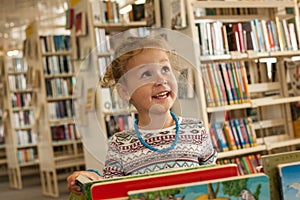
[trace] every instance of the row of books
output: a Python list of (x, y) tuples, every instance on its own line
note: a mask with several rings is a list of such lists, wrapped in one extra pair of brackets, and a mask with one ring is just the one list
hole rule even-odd
[(61, 73), (68, 74), (74, 72), (72, 65), (70, 61), (70, 56), (66, 56), (60, 55), (59, 56), (54, 55), (52, 56), (43, 57), (42, 59), (43, 61), (44, 73), (47, 75), (63, 74)]
[(112, 55), (110, 56), (99, 57), (98, 60), (99, 73), (100, 77), (103, 77), (107, 69), (110, 65), (113, 59), (112, 60)]
[(204, 8), (198, 7), (194, 9), (195, 17), (200, 17), (214, 15), (212, 16), (219, 15), (257, 15), (260, 8)]
[(30, 130), (18, 130), (16, 131), (17, 141), (18, 141), (17, 144), (20, 145), (37, 144), (37, 135)]
[(114, 88), (109, 87), (107, 88), (103, 88), (101, 89), (102, 101), (103, 105), (102, 106), (102, 110), (105, 112), (117, 111), (120, 110), (129, 109), (129, 103), (126, 101), (120, 98), (120, 97), (118, 94), (116, 89)]
[(74, 124), (63, 124), (65, 125), (53, 126), (51, 128), (52, 141), (58, 141), (71, 140), (75, 140), (80, 138), (79, 136), (78, 138), (78, 133), (76, 133), (76, 129)]
[(26, 77), (24, 74), (19, 74), (21, 75), (9, 75), (8, 77), (10, 90), (14, 91), (15, 90), (25, 90), (27, 88)]
[(207, 104), (208, 107), (222, 106), (248, 102), (250, 101), (250, 95), (248, 87), (248, 82), (246, 69), (245, 62), (239, 61), (238, 62), (222, 63), (208, 63), (200, 65), (204, 85)]
[(97, 52), (100, 53), (104, 53), (109, 52), (111, 51), (110, 40), (110, 36), (108, 35), (106, 35), (105, 30), (104, 28), (94, 28), (95, 36), (96, 40)]
[(41, 45), (42, 53), (50, 52), (54, 52), (69, 51), (70, 49), (70, 36), (68, 35), (49, 35), (47, 36), (40, 36), (40, 41)]
[(46, 79), (45, 81), (47, 97), (67, 97), (72, 95), (73, 93), (73, 88), (75, 84), (75, 77), (71, 77), (69, 78), (60, 78)]
[(28, 148), (26, 149), (21, 149), (17, 151), (17, 156), (19, 164), (24, 163), (30, 162), (34, 162), (35, 160), (35, 149), (33, 148)]
[(28, 68), (28, 66), (26, 60), (20, 57), (21, 58), (17, 57), (16, 58), (12, 58), (7, 60), (8, 70), (10, 72), (26, 72)]
[(108, 1), (98, 0), (94, 0), (90, 2), (91, 4), (93, 20), (94, 23), (117, 23), (121, 21), (120, 17), (119, 8), (119, 3), (115, 1)]
[(66, 118), (71, 118), (74, 116), (74, 112), (72, 104), (72, 100), (61, 100), (63, 101), (49, 102), (48, 101), (48, 106), (49, 118), (50, 120), (54, 120)]
[(253, 131), (251, 119), (247, 118), (243, 118), (241, 119), (235, 119), (223, 122), (216, 122), (212, 124), (211, 125), (209, 129), (214, 148), (218, 151), (221, 152), (225, 152), (230, 150), (234, 150), (247, 148), (257, 146), (257, 139), (256, 134), (254, 129)]
[(27, 126), (31, 126), (29, 125), (33, 124), (34, 120), (34, 112), (31, 110), (23, 110), (25, 111), (21, 110), (23, 111), (14, 112), (13, 115), (13, 119), (14, 127), (17, 128), (21, 128)]
[(213, 22), (200, 22), (196, 24), (198, 29), (201, 55), (220, 55), (227, 54), (231, 51), (245, 52), (248, 50), (253, 50), (257, 52), (270, 52), (275, 51), (298, 50), (298, 46), (297, 33), (294, 22), (290, 22), (285, 19), (280, 20), (276, 17), (276, 21), (270, 21), (254, 19), (249, 22), (242, 22), (225, 24), (219, 21)]
[(248, 174), (259, 173), (262, 166), (261, 154), (255, 154), (253, 155), (246, 155), (241, 157), (229, 158), (225, 159), (217, 160), (217, 164), (228, 164), (232, 163), (237, 164), (238, 168), (239, 175), (244, 175)]
[(106, 128), (108, 136), (109, 137), (110, 137), (115, 133), (120, 131), (133, 129), (134, 124), (135, 116), (130, 114), (126, 115), (125, 114), (123, 115), (111, 115), (106, 117)]
[(11, 93), (11, 95), (12, 107), (15, 108), (29, 107), (31, 105), (32, 95), (31, 93)]

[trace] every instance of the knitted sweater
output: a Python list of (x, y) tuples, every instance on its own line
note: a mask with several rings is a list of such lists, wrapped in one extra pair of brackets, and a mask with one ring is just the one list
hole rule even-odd
[[(115, 134), (110, 138), (103, 177), (107, 178), (130, 175), (141, 174), (163, 170), (170, 168), (192, 167), (202, 165), (215, 163), (217, 157), (217, 153), (213, 148), (212, 143), (208, 134), (202, 125), (202, 122), (196, 119), (179, 118), (179, 124), (180, 128), (178, 141), (174, 149), (163, 153), (153, 151), (144, 146), (139, 140), (134, 130), (123, 131)], [(140, 130), (140, 133), (143, 139), (150, 145), (158, 149), (164, 149), (169, 147), (174, 143), (176, 132), (175, 124), (174, 126), (158, 130)]]

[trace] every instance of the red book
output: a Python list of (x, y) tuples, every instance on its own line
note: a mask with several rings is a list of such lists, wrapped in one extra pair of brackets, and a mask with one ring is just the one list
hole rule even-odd
[(205, 166), (193, 168), (187, 168), (179, 170), (171, 170), (163, 172), (159, 172), (137, 176), (128, 176), (120, 179), (114, 180), (109, 180), (109, 179), (93, 184), (91, 188), (91, 196), (93, 200), (114, 199), (128, 198), (128, 192), (133, 190), (137, 190), (146, 189), (157, 187), (168, 186), (179, 184), (190, 183), (209, 180), (219, 179), (221, 178), (237, 176), (238, 172), (237, 165), (235, 164), (229, 164), (227, 165), (221, 165)]

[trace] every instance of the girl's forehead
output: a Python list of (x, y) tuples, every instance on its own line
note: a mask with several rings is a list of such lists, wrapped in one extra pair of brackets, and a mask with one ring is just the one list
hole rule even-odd
[(138, 66), (149, 63), (156, 63), (169, 62), (169, 58), (168, 54), (164, 50), (158, 49), (144, 49), (144, 50), (130, 58), (127, 63), (127, 68), (128, 70), (136, 66)]

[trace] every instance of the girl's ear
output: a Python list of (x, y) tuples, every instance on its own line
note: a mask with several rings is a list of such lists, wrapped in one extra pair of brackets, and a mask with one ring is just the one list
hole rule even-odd
[(120, 83), (117, 83), (116, 88), (119, 95), (123, 100), (129, 101), (131, 97), (130, 96), (129, 94), (126, 86)]

